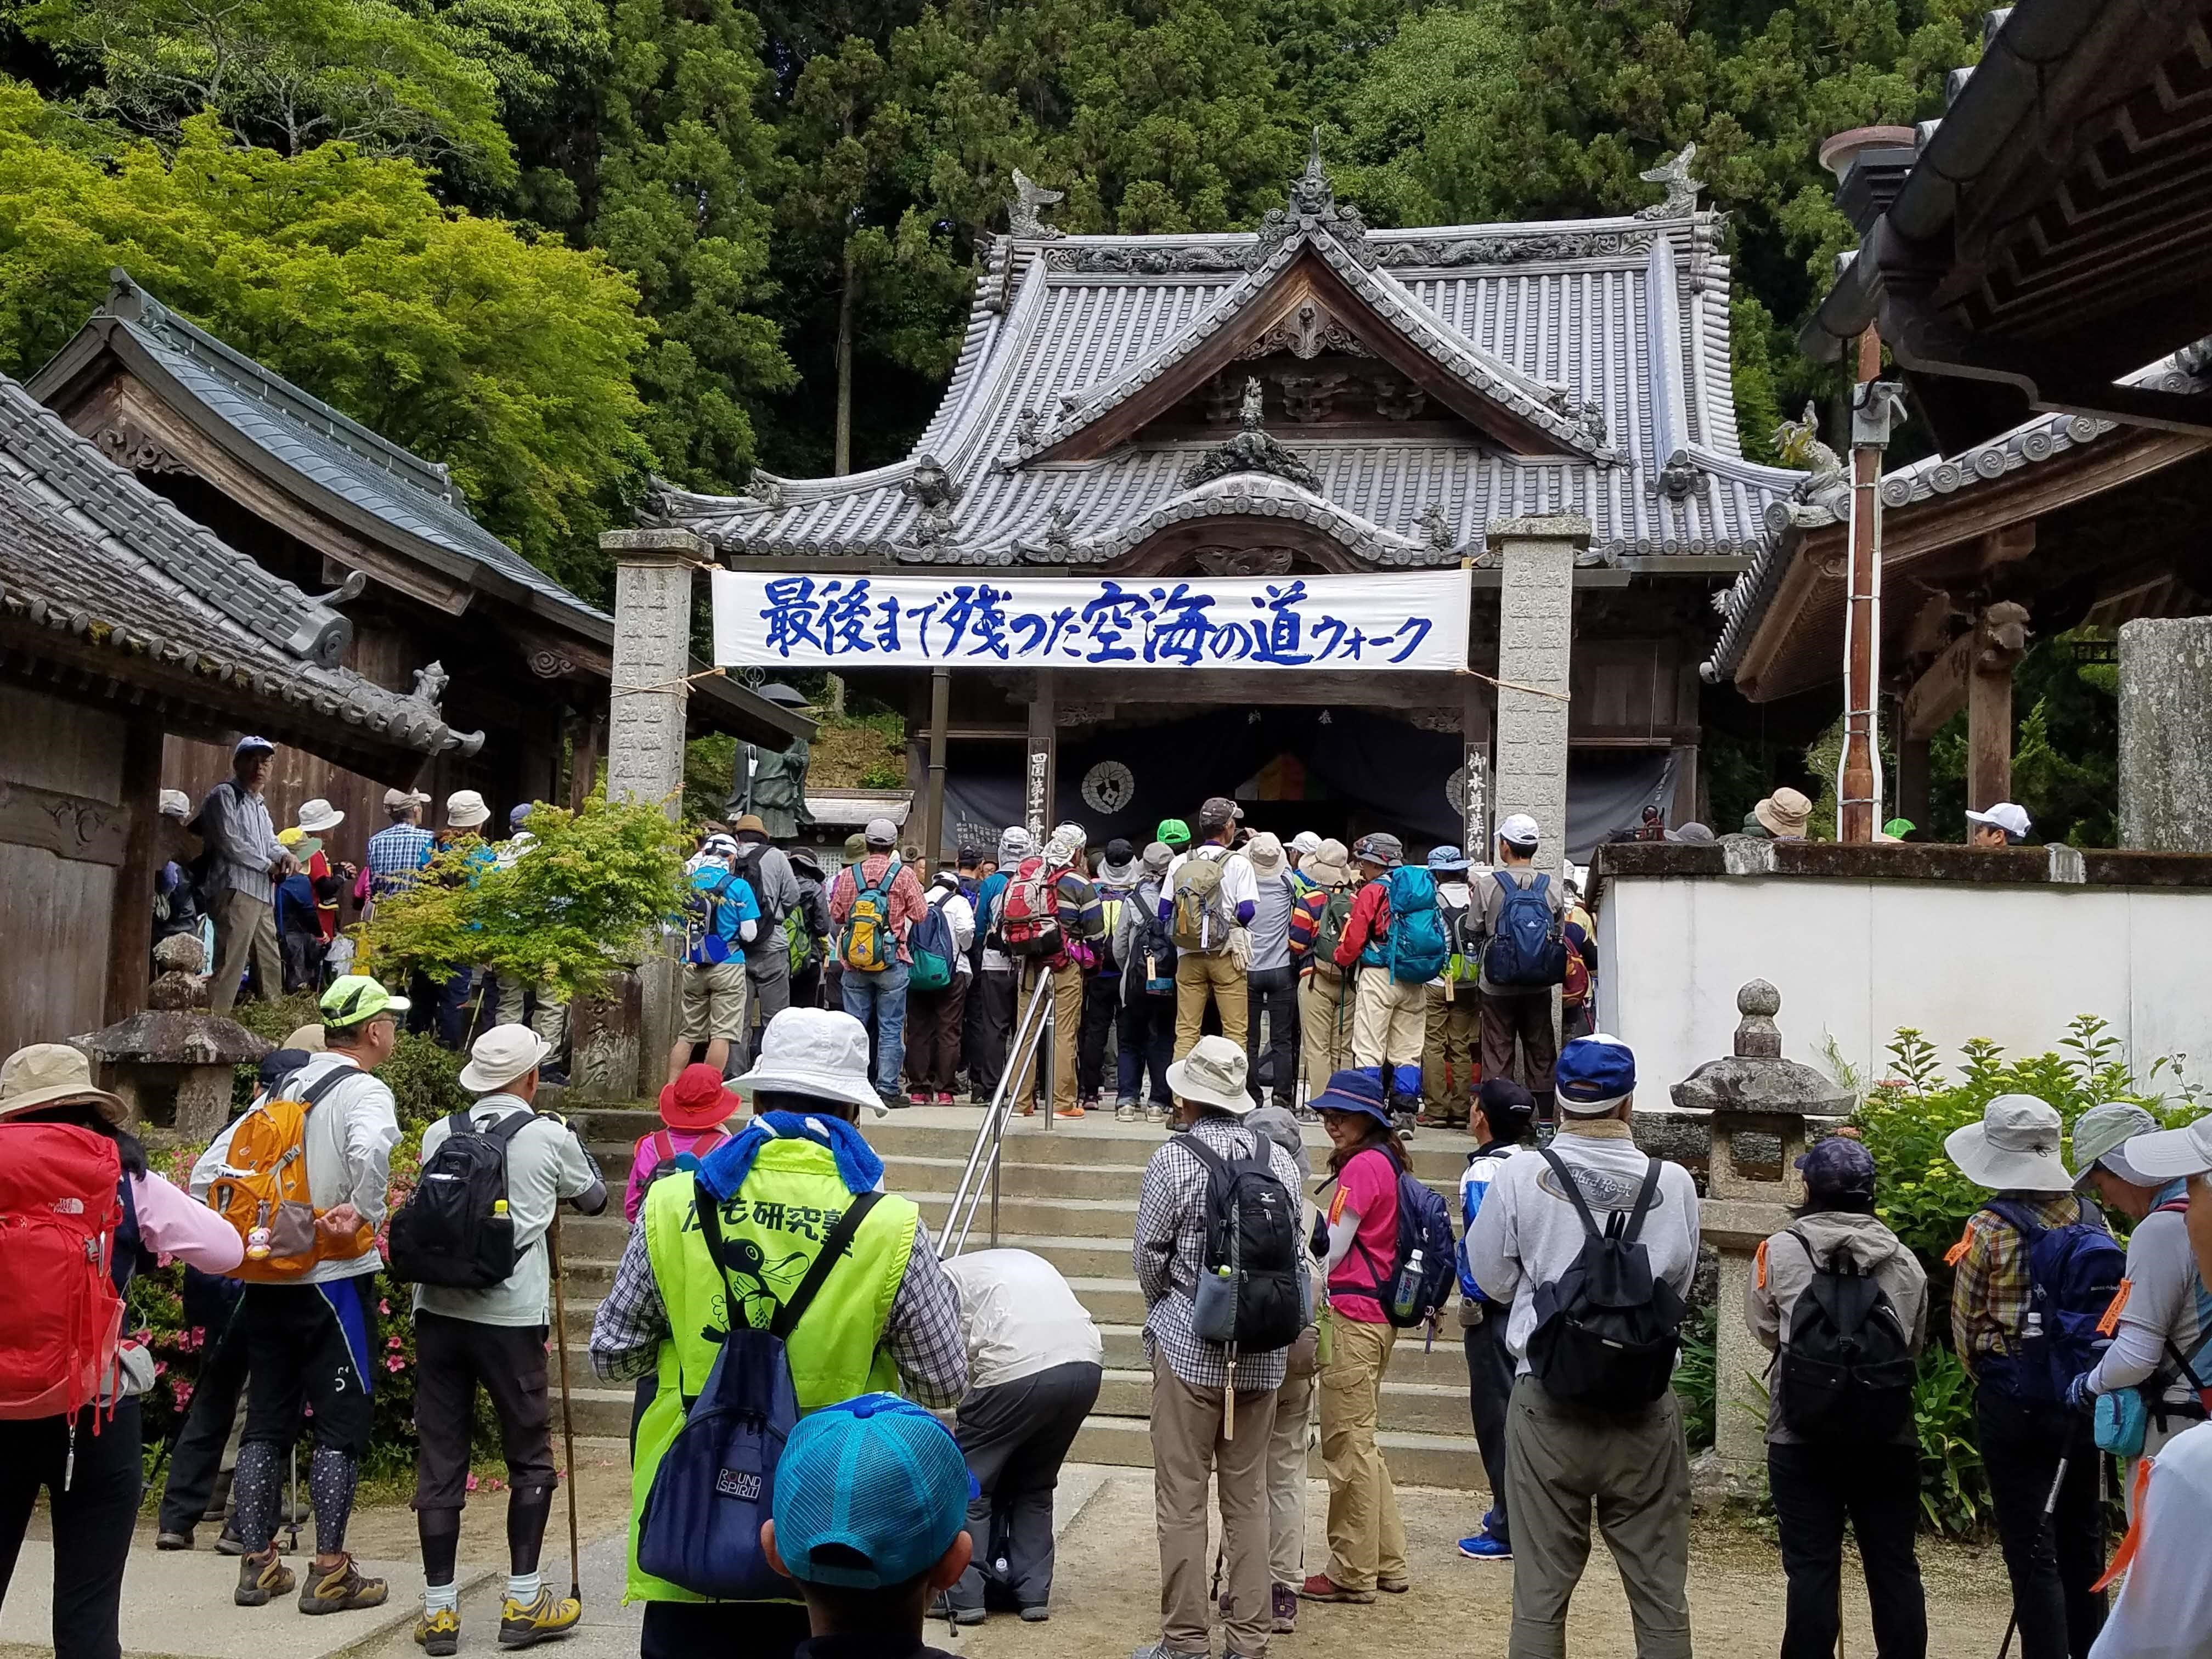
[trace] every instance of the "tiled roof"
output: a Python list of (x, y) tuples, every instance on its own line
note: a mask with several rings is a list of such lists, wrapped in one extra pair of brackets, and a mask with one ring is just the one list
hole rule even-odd
[[(661, 488), (645, 516), (748, 554), (860, 554), (916, 563), (1076, 565), (1108, 561), (1165, 523), (1254, 509), (1300, 519), (1376, 565), (1423, 565), (1481, 556), (1490, 520), (1563, 510), (1589, 515), (1598, 556), (1750, 555), (1759, 543), (1766, 505), (1787, 495), (1802, 476), (1747, 462), (1739, 449), (1729, 372), (1729, 268), (1711, 213), (1370, 232), (1341, 210), (1288, 218), (1256, 234), (1143, 237), (1029, 235), (998, 240), (980, 276), (966, 338), (939, 408), (907, 460), (844, 477), (793, 481), (758, 473), (746, 496), (712, 496)], [(1556, 453), (1516, 456), (1473, 428), (1425, 421), (1402, 438), (1274, 422), (1269, 430), (1318, 477), (1317, 492), (1285, 479), (1239, 472), (1192, 489), (1182, 475), (1214, 441), (1165, 439), (1146, 430), (1092, 460), (1042, 458), (1187, 357), (1279, 278), (1302, 249), (1317, 252), (1369, 308), (1368, 326), (1401, 333), (1466, 386), (1556, 443)], [(951, 481), (951, 500), (934, 502), (933, 465)]]
[[(270, 728), (327, 732), (338, 746), (434, 754), (476, 752), (483, 736), (449, 730), (434, 707), (391, 691), (335, 665), (350, 635), (349, 624), (324, 604), (269, 574), (109, 461), (13, 380), (0, 376), (0, 615), (58, 632), (164, 672), (207, 683), (211, 699), (233, 708), (242, 699)], [(117, 662), (118, 678), (134, 678), (127, 660)]]

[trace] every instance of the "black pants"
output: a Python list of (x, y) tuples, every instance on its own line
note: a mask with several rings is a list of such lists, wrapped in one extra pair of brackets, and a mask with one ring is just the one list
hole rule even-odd
[(94, 1425), (95, 1407), (79, 1414), (75, 1437), (75, 1463), (64, 1483), (70, 1444), (68, 1420), (64, 1417), (0, 1421), (0, 1601), (3, 1602), (40, 1488), (49, 1494), (53, 1549), (52, 1629), (56, 1659), (119, 1659), (118, 1617), (125, 1568), (143, 1485), (140, 1408), (136, 1397), (118, 1401), (112, 1416)]
[(815, 1009), (821, 1006), (823, 965), (819, 959), (811, 959), (807, 964), (791, 975), (789, 981), (790, 1006)]
[(311, 1407), (315, 1444), (359, 1459), (369, 1448), (373, 1422), (371, 1354), (376, 1351), (375, 1279), (365, 1275), (322, 1285), (252, 1284), (244, 1291), (238, 1321), (246, 1336), (249, 1376), (245, 1441), (290, 1446), (301, 1427), (303, 1406)]
[(546, 1328), (497, 1326), (423, 1311), (416, 1314), (416, 1391), (414, 1408), (417, 1479), (413, 1506), (416, 1510), (464, 1508), (478, 1386), (488, 1395), (498, 1422), (509, 1485), (517, 1498), (537, 1491), (551, 1492), (558, 1480), (552, 1455)]
[(640, 1659), (790, 1659), (798, 1645), (809, 1638), (811, 1626), (804, 1604), (779, 1602), (698, 1602), (647, 1601), (641, 1638)]
[(909, 985), (905, 1032), (905, 1071), (912, 1089), (950, 1096), (956, 1091), (960, 1073), (965, 1010), (971, 994), (973, 975), (956, 971), (947, 985), (932, 991), (916, 991)]
[[(2022, 1659), (2085, 1659), (2106, 1619), (2106, 1597), (2089, 1589), (2103, 1571), (2106, 1537), (2098, 1493), (2100, 1462), (2086, 1419), (2061, 1408), (2026, 1402), (1985, 1387), (1977, 1394), (1978, 1437), (2014, 1599)], [(2062, 1455), (2069, 1459), (2051, 1517), (2043, 1513)]]
[(1061, 1466), (1099, 1390), (1103, 1372), (1097, 1364), (1074, 1362), (971, 1394), (959, 1408), (955, 1426), (957, 1437), (981, 1491), (969, 1506), (969, 1529), (976, 1555), (949, 1594), (957, 1608), (978, 1608), (1002, 1596), (1016, 1608), (1048, 1604), (1054, 1567), (1053, 1498)]
[(247, 1379), (247, 1347), (242, 1319), (234, 1316), (221, 1330), (210, 1333), (188, 1412), (169, 1458), (167, 1481), (160, 1504), (158, 1530), (190, 1534), (210, 1508), (223, 1454)]
[(1287, 966), (1248, 971), (1248, 1066), (1255, 1094), (1260, 1085), (1261, 1019), (1264, 1010), (1268, 1021), (1268, 1046), (1272, 1059), (1272, 1074), (1268, 1081), (1273, 1103), (1288, 1110), (1296, 1103), (1297, 1081), (1296, 1040), (1299, 1018), (1296, 998), (1296, 970)]
[(1867, 1587), (1877, 1659), (1924, 1659), (1928, 1634), (1924, 1595), (1913, 1541), (1918, 1515), (1918, 1450), (1916, 1444), (1768, 1444), (1769, 1478), (1788, 1588), (1786, 1623), (1780, 1659), (1830, 1659), (1836, 1649), (1840, 1626), (1839, 1599), (1843, 1538), (1847, 1517), (1857, 1545)]
[(1077, 1063), (1079, 1102), (1096, 1100), (1102, 1095), (1107, 1040), (1115, 1024), (1122, 981), (1121, 975), (1093, 972), (1085, 975), (1081, 1023), (1079, 1026)]
[(1552, 1121), (1555, 1115), (1554, 1074), (1558, 1046), (1552, 1024), (1550, 994), (1540, 992), (1484, 994), (1480, 1006), (1481, 1075), (1486, 1079), (1511, 1077), (1522, 1082), (1534, 1097), (1540, 1121)]
[(969, 995), (978, 1007), (975, 1042), (967, 1058), (974, 1093), (987, 1099), (996, 1091), (1005, 1070), (1012, 1035), (1017, 990), (1017, 977), (1012, 971), (980, 971)]
[(1506, 1488), (1506, 1443), (1508, 1410), (1515, 1377), (1516, 1361), (1505, 1342), (1509, 1308), (1502, 1304), (1486, 1304), (1484, 1323), (1463, 1330), (1463, 1346), (1468, 1373), (1471, 1416), (1491, 1494), (1491, 1508), (1482, 1519), (1482, 1529), (1510, 1547), (1509, 1510)]
[(1172, 1109), (1173, 1101), (1165, 1071), (1172, 1058), (1176, 1000), (1173, 995), (1155, 995), (1138, 988), (1119, 1008), (1117, 1103), (1141, 1103), (1148, 1073), (1151, 1104), (1164, 1110)]

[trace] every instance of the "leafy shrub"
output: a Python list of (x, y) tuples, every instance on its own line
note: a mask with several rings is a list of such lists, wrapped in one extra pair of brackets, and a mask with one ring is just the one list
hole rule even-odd
[[(376, 1073), (393, 1091), (397, 1114), (404, 1133), (415, 1139), (428, 1124), (472, 1103), (472, 1098), (458, 1081), (464, 1058), (441, 1047), (429, 1035), (402, 1032), (395, 1053)], [(319, 1018), (313, 997), (303, 993), (276, 1002), (242, 1003), (233, 1012), (236, 1020), (271, 1042), (279, 1042), (300, 1025), (316, 1022)], [(258, 1068), (249, 1064), (237, 1066), (234, 1093), (234, 1110), (249, 1103), (258, 1087)]]
[(1713, 1445), (1716, 1437), (1717, 1309), (1711, 1302), (1695, 1310), (1683, 1329), (1680, 1357), (1671, 1384), (1681, 1402), (1688, 1447), (1693, 1453)]

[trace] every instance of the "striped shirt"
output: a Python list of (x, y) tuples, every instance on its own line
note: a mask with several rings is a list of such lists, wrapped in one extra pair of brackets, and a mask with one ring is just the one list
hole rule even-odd
[(276, 884), (270, 866), (285, 854), (262, 795), (244, 790), (234, 780), (226, 780), (210, 791), (202, 803), (196, 823), (206, 848), (214, 854), (207, 884), (209, 898), (234, 889), (273, 906)]

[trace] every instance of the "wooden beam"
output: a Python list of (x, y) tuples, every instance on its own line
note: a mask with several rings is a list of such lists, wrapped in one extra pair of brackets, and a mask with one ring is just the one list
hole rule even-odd
[(1976, 639), (1972, 630), (1953, 641), (1910, 688), (1902, 699), (1900, 731), (1904, 740), (1923, 744), (1966, 703), (1970, 665)]
[(1899, 813), (1923, 832), (1930, 830), (1930, 743), (1926, 738), (1900, 737), (1898, 750), (1898, 784), (1897, 802)]
[(121, 811), (125, 819), (123, 856), (115, 875), (110, 915), (103, 1020), (112, 1023), (143, 1009), (149, 981), (152, 917), (164, 732), (157, 720), (133, 719), (126, 727), (121, 770)]
[(1984, 610), (1969, 640), (1973, 648), (1967, 688), (1969, 735), (1967, 779), (1968, 805), (1981, 811), (2010, 797), (2013, 739), (2013, 676), (2028, 643), (2027, 611), (2017, 604), (2000, 603)]
[(1024, 821), (1040, 843), (1051, 827), (1056, 757), (1055, 686), (1056, 671), (1048, 668), (1036, 671), (1035, 690), (1028, 709), (1028, 741), (1024, 781)]
[(928, 872), (935, 870), (942, 853), (946, 762), (946, 746), (950, 703), (951, 672), (940, 666), (931, 671), (927, 754), (927, 785), (922, 848)]

